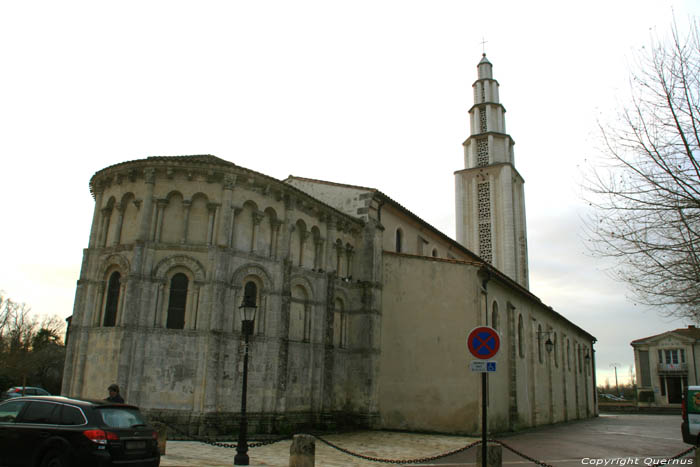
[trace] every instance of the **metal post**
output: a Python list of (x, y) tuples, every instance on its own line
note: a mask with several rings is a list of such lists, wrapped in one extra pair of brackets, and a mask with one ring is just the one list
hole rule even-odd
[(487, 464), (487, 377), (488, 373), (484, 372), (482, 374), (482, 467), (485, 467)]
[(243, 323), (244, 345), (243, 376), (241, 403), (241, 418), (237, 448), (237, 453), (234, 459), (234, 465), (249, 465), (249, 457), (247, 454), (248, 449), (247, 440), (247, 420), (246, 409), (247, 387), (248, 360), (249, 334), (245, 320)]

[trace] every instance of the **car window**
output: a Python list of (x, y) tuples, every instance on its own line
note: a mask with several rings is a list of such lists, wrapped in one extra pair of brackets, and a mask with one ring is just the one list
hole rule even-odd
[(60, 419), (60, 425), (81, 425), (87, 423), (80, 409), (76, 407), (70, 406), (63, 406)]
[(35, 390), (37, 395), (42, 395), (42, 396), (46, 395), (50, 395), (50, 393), (49, 392), (45, 390), (40, 388), (36, 388)]
[(26, 388), (25, 391), (25, 395), (36, 395), (37, 393), (36, 389), (32, 388)]
[(14, 423), (18, 415), (22, 409), (27, 403), (26, 401), (12, 401), (0, 405), (0, 423)]
[(30, 423), (45, 424), (54, 423), (57, 421), (57, 417), (52, 414), (59, 409), (60, 405), (55, 403), (45, 402), (31, 401), (22, 416), (20, 421), (24, 423)]
[(115, 428), (129, 428), (134, 426), (145, 425), (146, 423), (138, 409), (117, 407), (105, 407), (98, 410), (105, 424), (110, 427)]

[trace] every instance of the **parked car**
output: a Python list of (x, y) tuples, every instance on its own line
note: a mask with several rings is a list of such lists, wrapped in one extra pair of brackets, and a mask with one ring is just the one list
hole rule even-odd
[(0, 396), (0, 400), (4, 400), (10, 398), (26, 396), (43, 395), (51, 395), (48, 391), (38, 387), (27, 387), (15, 386), (2, 393)]
[(682, 408), (682, 420), (681, 429), (683, 441), (686, 443), (696, 445), (700, 444), (700, 386), (688, 386), (683, 394), (681, 406)]
[(107, 401), (89, 401), (56, 396), (33, 396), (8, 399), (0, 403), (0, 466), (55, 467), (106, 467), (127, 465), (131, 467), (159, 467), (160, 456), (157, 444), (157, 434), (153, 428), (148, 426), (138, 408), (132, 405), (111, 403)]

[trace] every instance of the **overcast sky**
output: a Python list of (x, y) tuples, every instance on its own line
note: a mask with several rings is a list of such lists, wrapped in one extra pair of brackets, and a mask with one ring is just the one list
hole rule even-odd
[(0, 161), (2, 210), (0, 288), (7, 296), (30, 305), (37, 314), (70, 316), (83, 250), (87, 245), (94, 204), (87, 185), (94, 172), (119, 162), (159, 155), (211, 154), (282, 180), (289, 174), (378, 188), (454, 239), (454, 172), (464, 168), (462, 143), (468, 136), (467, 112), (473, 103), (472, 85), (483, 48), (492, 64), (506, 114), (507, 131), (514, 138), (516, 168), (525, 179), (531, 290), (547, 304), (598, 338), (596, 358), (599, 384), (611, 375), (610, 363), (620, 363), (619, 379), (627, 378), (634, 355), (629, 341), (687, 325), (633, 305), (626, 297), (624, 287), (607, 279), (604, 262), (585, 256), (581, 218), (585, 214), (580, 185), (582, 171), (596, 156), (596, 120), (611, 118), (627, 91), (629, 70), (635, 54), (654, 32), (665, 35), (674, 16), (684, 26), (689, 15), (700, 13), (700, 2), (676, 0), (628, 0), (576, 2), (364, 1), (162, 1), (80, 2), (67, 0), (0, 3)]

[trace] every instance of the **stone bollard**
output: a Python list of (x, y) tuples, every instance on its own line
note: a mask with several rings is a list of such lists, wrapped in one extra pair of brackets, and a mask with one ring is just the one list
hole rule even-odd
[(483, 467), (502, 467), (502, 446), (498, 444), (487, 444), (487, 462), (485, 466), (482, 462), (482, 451), (481, 446), (477, 446), (477, 456), (476, 465)]
[(293, 435), (293, 440), (290, 449), (289, 467), (315, 467), (315, 440), (313, 436), (303, 434)]
[(154, 422), (151, 424), (157, 433), (157, 439), (158, 447), (160, 455), (166, 455), (167, 431), (167, 427), (165, 424), (158, 422)]

